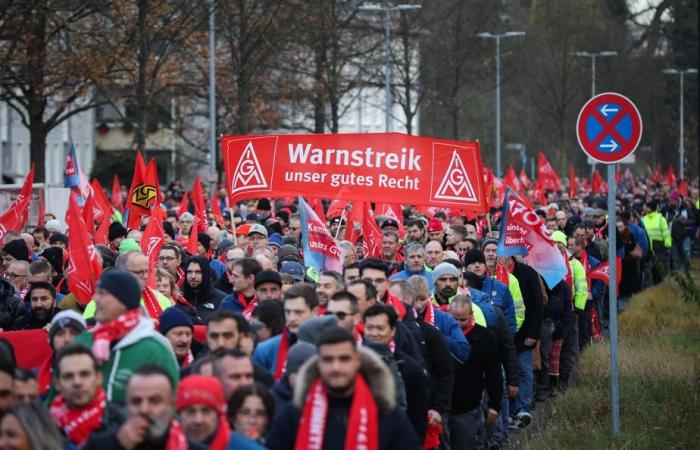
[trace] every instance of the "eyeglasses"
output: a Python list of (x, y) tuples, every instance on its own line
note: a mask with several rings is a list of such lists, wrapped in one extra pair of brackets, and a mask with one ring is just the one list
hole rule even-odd
[(26, 274), (19, 274), (8, 272), (7, 275), (7, 277), (11, 279), (18, 278), (23, 278), (29, 276)]
[(259, 418), (266, 417), (268, 413), (264, 410), (252, 410), (246, 408), (239, 410), (239, 414), (243, 416), (250, 417)]
[(336, 316), (339, 321), (344, 321), (347, 317), (351, 315), (351, 313), (344, 312), (340, 311), (336, 312), (327, 311), (323, 314), (326, 316), (330, 316), (332, 315)]
[(173, 261), (178, 258), (171, 256), (161, 256), (157, 259), (160, 261), (167, 261), (165, 262)]
[(149, 275), (149, 270), (147, 269), (146, 269), (139, 271), (135, 271), (129, 270), (129, 272), (130, 272), (138, 277), (142, 277), (141, 276), (145, 277)]

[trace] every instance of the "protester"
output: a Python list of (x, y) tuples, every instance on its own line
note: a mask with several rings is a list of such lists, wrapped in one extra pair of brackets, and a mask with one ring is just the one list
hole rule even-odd
[(35, 401), (28, 403), (18, 403), (7, 410), (0, 420), (0, 449), (55, 450), (63, 450), (66, 446), (57, 428), (52, 422), (48, 413), (44, 407)]
[(271, 394), (265, 386), (255, 383), (238, 389), (230, 398), (228, 404), (228, 416), (232, 426), (233, 431), (256, 441), (261, 444), (265, 444), (267, 433), (270, 426), (275, 415), (275, 402)]

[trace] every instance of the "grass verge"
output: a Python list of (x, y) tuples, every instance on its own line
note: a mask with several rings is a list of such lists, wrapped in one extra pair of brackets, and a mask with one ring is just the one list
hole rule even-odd
[[(691, 299), (687, 291), (694, 287), (685, 284), (682, 290), (674, 280), (667, 278), (664, 282), (631, 298), (627, 309), (619, 318), (619, 350), (621, 435), (614, 439), (611, 431), (610, 386), (610, 348), (608, 342), (592, 346), (581, 355), (575, 385), (552, 402), (550, 415), (536, 434), (521, 441), (522, 448), (532, 449), (683, 449), (700, 448), (700, 440), (697, 433), (700, 422), (700, 407), (698, 395), (700, 388), (700, 305)], [(696, 260), (692, 274), (696, 289), (700, 289), (700, 271)]]

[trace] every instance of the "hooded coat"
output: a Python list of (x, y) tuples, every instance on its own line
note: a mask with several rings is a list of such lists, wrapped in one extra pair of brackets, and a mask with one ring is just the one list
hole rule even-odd
[(218, 307), (225, 295), (224, 293), (214, 288), (212, 283), (211, 268), (207, 259), (201, 256), (193, 256), (185, 263), (185, 273), (192, 262), (198, 263), (202, 272), (202, 283), (197, 289), (193, 289), (186, 280), (182, 285), (183, 297), (196, 309), (197, 313), (205, 323), (211, 313), (213, 313)]
[[(379, 449), (413, 450), (421, 449), (421, 444), (404, 412), (396, 407), (396, 392), (394, 380), (388, 368), (372, 350), (362, 347), (358, 349), (361, 356), (361, 371), (367, 382), (377, 406), (379, 414), (378, 421)], [(294, 394), (293, 403), (287, 406), (275, 420), (266, 443), (270, 450), (294, 449), (303, 407), (308, 393), (314, 381), (320, 377), (318, 366), (318, 359), (315, 355), (300, 369)], [(344, 447), (347, 419), (352, 398), (335, 398), (329, 395), (329, 405), (323, 444), (323, 449), (336, 449)]]

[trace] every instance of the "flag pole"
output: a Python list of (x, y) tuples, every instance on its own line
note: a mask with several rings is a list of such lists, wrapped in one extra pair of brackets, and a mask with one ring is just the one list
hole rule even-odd
[(236, 226), (234, 218), (234, 211), (232, 206), (230, 206), (229, 209), (231, 217), (231, 229), (233, 236), (233, 238), (234, 246), (238, 246), (237, 240), (236, 227)]
[[(337, 242), (338, 238), (338, 237), (341, 227), (342, 224), (346, 214), (346, 209), (342, 209), (344, 210), (342, 211), (339, 225), (336, 231), (335, 237), (334, 237)], [(347, 224), (346, 225), (347, 227)]]

